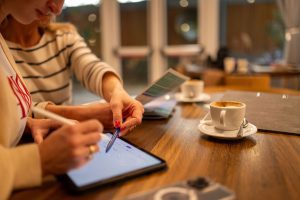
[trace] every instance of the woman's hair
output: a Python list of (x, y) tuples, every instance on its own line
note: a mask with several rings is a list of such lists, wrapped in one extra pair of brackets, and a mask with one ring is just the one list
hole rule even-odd
[(45, 30), (47, 30), (53, 32), (58, 31), (56, 30), (69, 31), (76, 31), (76, 30), (75, 26), (69, 23), (61, 23), (55, 22), (55, 16), (49, 16), (49, 18), (48, 19), (43, 21), (39, 21), (39, 27)]

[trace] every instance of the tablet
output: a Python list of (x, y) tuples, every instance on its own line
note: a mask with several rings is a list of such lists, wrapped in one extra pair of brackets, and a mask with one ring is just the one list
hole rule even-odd
[(95, 153), (93, 159), (83, 166), (77, 169), (72, 170), (67, 173), (57, 178), (64, 183), (62, 184), (67, 187), (67, 189), (73, 192), (81, 192), (97, 187), (126, 180), (135, 176), (144, 174), (156, 171), (162, 169), (166, 168), (166, 162), (160, 158), (138, 147), (123, 139), (117, 138), (115, 142), (109, 152), (105, 152), (106, 147), (112, 135), (113, 134), (107, 133), (101, 140), (99, 143), (100, 148), (100, 152)]

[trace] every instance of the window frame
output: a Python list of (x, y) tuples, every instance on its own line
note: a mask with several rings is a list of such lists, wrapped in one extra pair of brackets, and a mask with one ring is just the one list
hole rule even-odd
[(100, 18), (100, 29), (102, 30), (101, 39), (101, 45), (103, 60), (115, 68), (119, 74), (122, 74), (122, 69), (121, 62), (122, 58), (133, 58), (148, 57), (148, 79), (150, 83), (158, 79), (167, 69), (168, 57), (179, 57), (196, 55), (205, 48), (205, 51), (215, 59), (216, 55), (219, 46), (219, 8), (220, 0), (198, 0), (198, 20), (198, 27), (202, 27), (198, 30), (197, 44), (180, 45), (168, 45), (167, 42), (166, 25), (167, 21), (167, 11), (166, 0), (148, 0), (147, 10), (148, 32), (149, 30), (148, 42), (148, 46), (121, 46), (120, 35), (120, 10), (118, 0), (101, 0), (101, 6), (99, 6)]

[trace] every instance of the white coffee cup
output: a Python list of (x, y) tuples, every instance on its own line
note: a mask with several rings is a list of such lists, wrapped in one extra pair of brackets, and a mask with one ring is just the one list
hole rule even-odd
[(181, 91), (184, 97), (187, 98), (195, 98), (199, 96), (203, 91), (204, 86), (204, 82), (201, 80), (196, 80), (192, 79), (185, 82), (181, 85)]
[(211, 114), (212, 124), (217, 128), (223, 130), (235, 130), (239, 129), (242, 123), (245, 116), (246, 108), (246, 104), (242, 103), (243, 102), (231, 101), (215, 101), (210, 104), (210, 116)]

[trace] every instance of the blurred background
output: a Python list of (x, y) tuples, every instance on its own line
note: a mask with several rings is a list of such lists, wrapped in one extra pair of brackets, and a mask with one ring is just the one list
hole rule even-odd
[[(300, 0), (285, 0), (292, 2), (288, 5), (284, 0), (152, 0), (65, 0), (65, 5), (62, 13), (56, 21), (73, 23), (96, 55), (116, 69), (122, 76), (125, 87), (131, 95), (139, 92), (149, 84), (158, 78), (169, 68), (173, 68), (193, 78), (204, 79), (206, 86), (222, 85), (226, 83), (226, 79), (230, 76), (241, 76), (245, 78), (260, 75), (266, 75), (270, 77), (270, 86), (275, 87), (281, 87), (299, 90), (300, 44), (299, 36), (300, 16)], [(287, 50), (287, 42), (290, 41), (287, 34), (289, 30), (295, 31), (289, 33), (297, 35), (296, 48)], [(285, 14), (288, 7), (290, 12), (295, 14), (289, 18), (299, 18), (289, 27)], [(296, 58), (289, 58), (290, 53), (297, 54)], [(290, 7), (297, 8), (291, 11)]]

